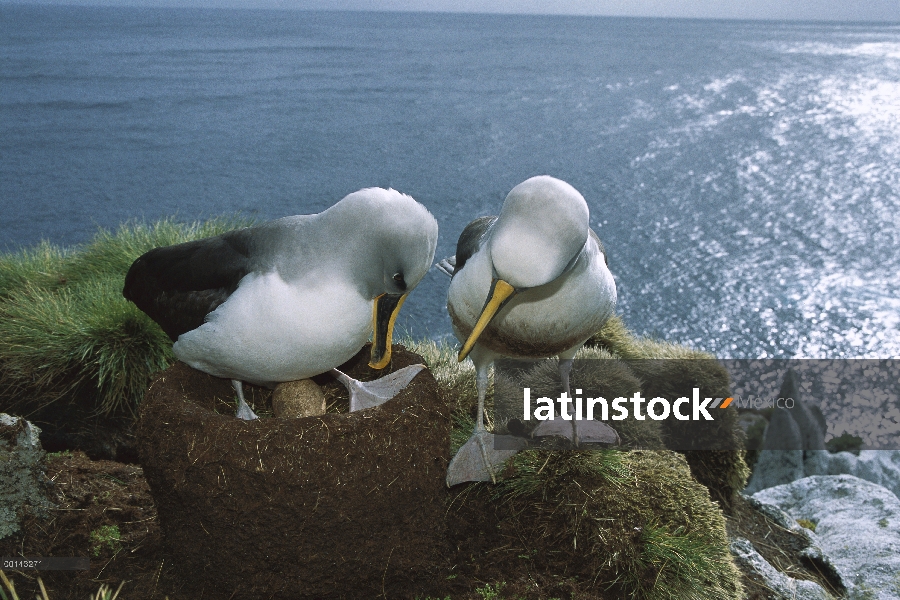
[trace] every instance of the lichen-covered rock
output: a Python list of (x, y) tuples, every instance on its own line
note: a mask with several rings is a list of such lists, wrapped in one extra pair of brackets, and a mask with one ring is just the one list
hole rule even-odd
[(832, 596), (818, 584), (810, 581), (794, 579), (780, 572), (773, 567), (760, 555), (749, 541), (743, 538), (737, 537), (732, 540), (730, 545), (731, 551), (737, 562), (742, 568), (759, 577), (765, 582), (766, 587), (770, 589), (772, 594), (772, 600), (832, 600)]
[(861, 450), (857, 456), (849, 452), (839, 452), (833, 454), (827, 451), (807, 452), (804, 461), (805, 475), (809, 476), (818, 475), (838, 475), (845, 474), (852, 475), (881, 486), (891, 491), (900, 499), (900, 450)]
[(49, 485), (44, 472), (43, 458), (45, 454), (39, 440), (40, 429), (22, 418), (0, 413), (0, 539), (18, 531), (23, 511), (31, 509), (38, 514), (44, 514), (46, 509), (53, 506), (47, 497), (47, 489)]
[(849, 475), (807, 477), (791, 483), (770, 488), (757, 493), (753, 497), (762, 502), (775, 505), (795, 519), (806, 519), (815, 524), (814, 538), (836, 567), (847, 589), (850, 598), (869, 598), (883, 600), (896, 600), (900, 595), (900, 580), (897, 576), (900, 571), (900, 499), (883, 487)]

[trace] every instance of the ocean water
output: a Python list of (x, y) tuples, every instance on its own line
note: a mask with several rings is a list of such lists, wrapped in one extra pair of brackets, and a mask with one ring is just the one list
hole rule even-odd
[[(592, 225), (604, 241), (619, 290), (618, 313), (637, 332), (736, 358), (886, 358), (900, 353), (900, 25), (877, 25), (480, 15), (0, 6), (0, 250), (13, 250), (46, 239), (65, 246), (83, 243), (100, 227), (114, 228), (124, 221), (174, 215), (186, 221), (235, 212), (264, 219), (319, 211), (361, 187), (390, 186), (414, 196), (435, 214), (442, 230), (436, 259), (453, 253), (457, 236), (470, 219), (497, 212), (508, 189), (532, 175), (551, 174), (574, 184), (590, 204)], [(398, 326), (418, 336), (448, 337), (447, 278), (433, 270), (406, 302)]]

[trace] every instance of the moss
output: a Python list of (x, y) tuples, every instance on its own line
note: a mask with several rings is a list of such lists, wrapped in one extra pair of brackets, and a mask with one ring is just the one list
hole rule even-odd
[(120, 547), (121, 534), (117, 525), (105, 525), (93, 530), (90, 535), (93, 556), (97, 557), (107, 552), (114, 553), (118, 551)]
[[(615, 591), (614, 597), (651, 598), (741, 598), (740, 574), (730, 558), (723, 514), (710, 499), (708, 491), (692, 479), (688, 465), (680, 455), (667, 451), (621, 451), (611, 450), (562, 452), (537, 449), (520, 452), (511, 462), (502, 481), (489, 494), (499, 516), (498, 528), (507, 539), (516, 539), (526, 549), (537, 549), (532, 562), (540, 569), (578, 578)], [(485, 501), (484, 492), (467, 494), (465, 502)]]
[(863, 446), (863, 441), (861, 437), (844, 432), (842, 435), (832, 438), (825, 443), (826, 449), (832, 453), (837, 453), (842, 451), (846, 451), (858, 456)]
[[(625, 361), (636, 377), (641, 381), (643, 394), (647, 398), (662, 397), (672, 399), (691, 395), (693, 388), (699, 388), (702, 397), (728, 397), (730, 393), (730, 379), (727, 370), (710, 354), (663, 341), (640, 338), (631, 333), (619, 317), (614, 317), (586, 343), (588, 347), (601, 349)], [(737, 425), (737, 410), (726, 410), (716, 414), (715, 426), (697, 427), (692, 421), (664, 420), (662, 434), (667, 447), (684, 453), (696, 479), (708, 487), (715, 498), (728, 508), (735, 494), (745, 487), (750, 472), (744, 460), (743, 434)]]
[(806, 519), (797, 519), (797, 523), (802, 527), (807, 529), (815, 533), (816, 527), (816, 522)]

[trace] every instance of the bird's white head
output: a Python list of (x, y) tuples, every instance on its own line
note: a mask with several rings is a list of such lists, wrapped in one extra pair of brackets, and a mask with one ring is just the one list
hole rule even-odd
[(353, 249), (353, 266), (354, 278), (365, 297), (375, 299), (373, 314), (373, 345), (370, 366), (383, 369), (389, 362), (393, 324), (406, 296), (424, 278), (432, 264), (438, 237), (438, 223), (427, 208), (409, 196), (391, 189), (367, 188), (349, 195), (331, 209), (346, 222), (346, 246)]
[(582, 195), (568, 183), (549, 176), (537, 176), (523, 182), (512, 189), (506, 198), (490, 237), (490, 253), (497, 276), (519, 290), (544, 285), (559, 277), (583, 247), (589, 234), (589, 212), (587, 204)]
[(512, 189), (505, 200), (499, 216), (492, 226), (489, 236), (488, 247), (493, 267), (493, 280), (482, 312), (458, 355), (460, 362), (471, 351), (481, 334), (501, 308), (519, 292), (550, 283), (563, 274), (582, 250), (589, 234), (589, 209), (582, 195), (566, 182), (549, 176), (537, 176), (523, 182)]

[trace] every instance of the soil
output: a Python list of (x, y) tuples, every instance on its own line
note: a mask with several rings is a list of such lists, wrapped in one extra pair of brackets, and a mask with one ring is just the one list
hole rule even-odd
[[(40, 576), (51, 600), (86, 599), (104, 583), (115, 589), (126, 580), (119, 597), (131, 600), (182, 598), (178, 591), (183, 587), (172, 575), (172, 562), (165, 554), (155, 506), (140, 466), (103, 460), (93, 461), (82, 451), (47, 455), (47, 476), (54, 484), (51, 498), (57, 507), (49, 510), (49, 520), (27, 514), (21, 525), (21, 531), (0, 541), (0, 556), (42, 557), (90, 556), (90, 571), (7, 571), (21, 598), (31, 598), (40, 592), (35, 576)], [(116, 526), (120, 534), (118, 543), (101, 543), (91, 535), (105, 527)]]
[[(166, 551), (149, 488), (139, 466), (108, 461), (91, 461), (81, 450), (47, 457), (47, 476), (54, 482), (56, 507), (48, 520), (27, 516), (20, 532), (0, 541), (0, 556), (91, 556), (91, 571), (7, 571), (22, 598), (31, 597), (39, 591), (35, 575), (40, 575), (51, 600), (85, 600), (103, 584), (115, 589), (124, 581), (119, 597), (128, 600), (192, 600), (197, 597), (188, 591), (175, 572), (173, 559)], [(472, 600), (484, 598), (475, 589), (503, 582), (501, 597), (595, 599), (603, 595), (580, 582), (537, 569), (532, 556), (498, 563), (489, 560), (493, 550), (508, 547), (511, 541), (497, 534), (496, 517), (489, 512), (448, 511), (451, 548), (445, 559), (445, 573), (437, 584), (409, 590), (409, 598), (424, 597), (424, 587), (439, 588), (434, 597)], [(804, 541), (748, 507), (745, 501), (738, 501), (727, 523), (729, 534), (748, 538), (768, 561), (794, 578), (815, 580), (840, 597), (835, 585), (800, 557)], [(118, 546), (98, 545), (91, 540), (91, 532), (110, 525), (117, 525), (121, 534)], [(769, 599), (768, 589), (757, 579), (745, 573), (743, 581), (748, 600)], [(475, 488), (467, 488), (450, 498), (457, 505)]]
[[(20, 532), (0, 541), (0, 556), (91, 556), (90, 571), (7, 571), (22, 599), (40, 593), (35, 575), (40, 575), (51, 600), (85, 600), (104, 583), (114, 590), (125, 581), (118, 598), (129, 600), (197, 600), (179, 578), (171, 555), (167, 552), (149, 487), (139, 466), (102, 460), (93, 461), (80, 451), (47, 456), (47, 476), (54, 482), (56, 509), (52, 509), (49, 520), (27, 515)], [(500, 598), (546, 599), (550, 598), (603, 599), (602, 593), (579, 581), (541, 570), (533, 557), (509, 558), (499, 563), (491, 560), (491, 554), (516, 542), (499, 535), (494, 514), (472, 510), (447, 511), (450, 546), (444, 558), (444, 570), (439, 582), (409, 589), (407, 598), (425, 598), (429, 588), (434, 598), (451, 597), (458, 600), (480, 600), (485, 596), (475, 590), (503, 583)], [(784, 529), (746, 505), (746, 501), (738, 500), (727, 522), (728, 534), (747, 538), (768, 561), (794, 578), (815, 580), (840, 598), (840, 590), (798, 554), (805, 547), (801, 537)], [(121, 535), (119, 545), (99, 545), (91, 539), (91, 532), (110, 525), (118, 526)], [(769, 590), (757, 579), (745, 573), (743, 583), (748, 600), (767, 600)], [(473, 486), (448, 493), (448, 499), (456, 506), (477, 488)]]
[[(127, 600), (189, 600), (224, 597), (207, 588), (198, 591), (197, 582), (234, 575), (210, 563), (199, 575), (195, 566), (185, 569), (185, 553), (192, 541), (201, 555), (209, 546), (194, 533), (180, 537), (192, 524), (175, 520), (163, 525), (142, 466), (105, 460), (92, 460), (80, 450), (47, 456), (47, 476), (52, 482), (55, 507), (48, 518), (26, 515), (21, 531), (0, 541), (0, 556), (91, 556), (90, 571), (7, 571), (22, 599), (40, 593), (36, 575), (40, 575), (50, 600), (84, 600), (105, 584), (114, 590), (123, 583), (119, 598)], [(614, 598), (593, 583), (544, 568), (540, 551), (510, 552), (522, 543), (497, 526), (499, 517), (491, 508), (481, 484), (441, 489), (439, 495), (424, 502), (440, 508), (440, 514), (410, 524), (432, 536), (439, 531), (445, 539), (424, 550), (414, 545), (386, 557), (418, 573), (414, 580), (404, 579), (401, 570), (384, 569), (385, 587), (362, 594), (301, 594), (305, 597), (453, 598), (459, 600), (476, 600), (490, 597), (537, 599), (561, 598), (606, 600)], [(739, 495), (728, 509), (728, 534), (748, 538), (769, 562), (792, 577), (815, 580), (840, 595), (834, 584), (799, 554), (805, 545), (802, 537), (784, 529), (754, 510)], [(392, 513), (412, 515), (423, 510), (423, 498), (411, 493), (381, 497), (399, 503)], [(322, 378), (330, 413), (346, 411), (346, 400), (339, 385)], [(200, 380), (181, 372), (179, 385), (199, 382), (194, 393), (208, 393), (211, 385), (225, 395), (229, 382)], [(247, 386), (247, 397), (265, 420), (269, 391)], [(749, 600), (768, 599), (766, 587), (746, 573), (743, 581)], [(250, 588), (233, 598), (291, 598), (299, 596), (285, 593), (274, 595)], [(118, 540), (102, 541), (96, 535), (112, 525), (118, 528)], [(226, 417), (234, 405), (217, 400), (209, 407)], [(407, 491), (431, 490), (427, 481), (415, 480)], [(414, 559), (418, 550), (434, 565), (429, 571)], [(175, 485), (156, 472), (156, 485)], [(341, 568), (323, 574), (333, 579), (340, 576)], [(445, 471), (448, 456), (443, 456), (439, 471)], [(369, 544), (365, 553), (384, 551)], [(369, 509), (365, 498), (359, 498), (357, 504)], [(333, 542), (333, 532), (325, 532), (324, 539)], [(253, 489), (243, 488), (240, 493), (251, 494)], [(371, 527), (384, 527), (375, 520)], [(165, 502), (174, 502), (172, 493)], [(412, 385), (425, 385), (420, 379)]]
[[(137, 435), (142, 466), (157, 506), (160, 526), (180, 572), (199, 597), (321, 598), (339, 592), (353, 599), (403, 595), (416, 582), (433, 580), (439, 568), (445, 536), (443, 506), (450, 439), (450, 410), (430, 371), (423, 370), (389, 402), (363, 411), (289, 419), (269, 417), (247, 422), (235, 418), (231, 384), (178, 364), (157, 376), (144, 399)], [(369, 353), (367, 348), (339, 370), (365, 382), (388, 374), (368, 368)], [(391, 372), (422, 362), (421, 358), (396, 345), (392, 349)], [(266, 410), (272, 402), (267, 390), (257, 390), (247, 399)], [(326, 388), (347, 392), (337, 381), (327, 381)]]

